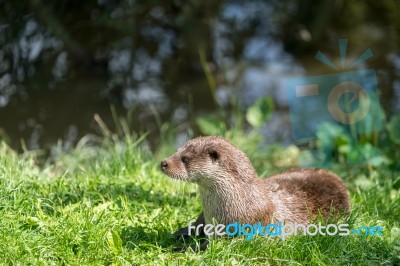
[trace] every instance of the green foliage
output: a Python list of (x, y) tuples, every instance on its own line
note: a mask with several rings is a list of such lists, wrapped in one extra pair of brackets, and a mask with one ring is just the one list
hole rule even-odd
[[(357, 133), (361, 129), (357, 129), (350, 127), (347, 131), (343, 127), (333, 123), (322, 123), (317, 130), (316, 137), (315, 150), (312, 151), (308, 150), (302, 152), (300, 156), (300, 165), (305, 166), (330, 167), (332, 163), (344, 163), (349, 167), (355, 164), (367, 165), (370, 167), (386, 167), (399, 168), (398, 159), (400, 155), (400, 116), (393, 116), (380, 131), (373, 131), (374, 125), (372, 120), (365, 123), (369, 128), (362, 130), (370, 133)], [(385, 118), (385, 113), (381, 110), (380, 117)]]
[[(353, 210), (350, 225), (380, 225), (384, 227), (384, 237), (308, 237), (302, 236), (292, 237), (284, 241), (259, 237), (251, 241), (245, 241), (243, 237), (215, 239), (206, 251), (198, 254), (193, 252), (175, 253), (173, 247), (180, 244), (171, 237), (171, 233), (185, 225), (200, 212), (200, 202), (196, 192), (196, 186), (172, 180), (162, 174), (158, 169), (159, 162), (143, 146), (145, 140), (126, 136), (122, 138), (106, 138), (94, 146), (92, 141), (81, 141), (77, 148), (67, 153), (57, 150), (53, 163), (40, 168), (35, 165), (35, 154), (17, 154), (4, 144), (0, 144), (0, 247), (0, 264), (11, 265), (25, 264), (42, 265), (62, 264), (67, 265), (167, 265), (173, 262), (180, 265), (285, 264), (329, 265), (344, 264), (361, 264), (382, 263), (387, 266), (400, 263), (398, 217), (400, 213), (400, 174), (385, 168), (378, 168), (370, 172), (361, 167), (354, 167), (350, 173), (339, 167), (333, 169), (344, 178), (350, 190)], [(259, 150), (260, 136), (254, 132), (246, 135), (241, 131), (228, 130), (224, 134), (233, 141), (249, 155), (259, 171), (275, 172), (285, 165), (274, 165), (273, 161), (285, 164), (285, 159), (296, 158), (299, 152), (294, 145), (285, 149), (277, 146), (266, 151)], [(334, 135), (335, 129), (328, 131)]]
[(389, 122), (387, 126), (387, 128), (389, 135), (391, 141), (396, 144), (400, 144), (400, 117), (399, 115), (397, 116), (393, 116)]
[(201, 116), (196, 119), (196, 121), (197, 125), (202, 133), (206, 135), (222, 135), (226, 130), (225, 124), (219, 119), (213, 116)]
[(254, 104), (249, 107), (246, 113), (246, 119), (249, 124), (256, 128), (260, 127), (267, 122), (274, 109), (274, 105), (273, 101), (271, 97), (264, 97), (256, 100)]
[[(385, 265), (400, 264), (400, 243), (398, 218), (400, 214), (400, 172), (386, 166), (388, 162), (370, 163), (374, 169), (354, 165), (350, 168), (334, 163), (332, 170), (342, 176), (350, 190), (352, 213), (348, 222), (350, 226), (379, 225), (385, 229), (383, 237), (361, 236), (335, 237), (317, 236), (313, 237), (297, 236), (285, 240), (257, 238), (247, 242), (243, 237), (214, 239), (206, 251), (198, 254), (191, 251), (175, 254), (173, 247), (181, 244), (172, 238), (171, 233), (184, 226), (200, 212), (201, 208), (195, 185), (169, 179), (158, 170), (159, 161), (170, 154), (175, 148), (170, 133), (171, 128), (165, 124), (160, 129), (164, 138), (156, 156), (152, 155), (146, 147), (145, 134), (139, 137), (131, 134), (127, 128), (114, 135), (97, 116), (96, 120), (102, 128), (103, 138), (84, 137), (73, 150), (66, 152), (55, 146), (52, 152), (52, 161), (39, 168), (35, 163), (37, 155), (33, 153), (17, 154), (4, 144), (0, 143), (0, 247), (0, 264), (25, 264), (44, 265), (55, 264), (78, 265), (106, 264), (119, 265), (167, 265), (173, 262), (180, 265), (303, 264), (311, 265), (362, 264), (381, 263)], [(230, 126), (211, 116), (205, 116), (197, 119), (197, 124), (203, 133), (221, 135), (229, 139), (248, 155), (262, 177), (298, 165), (300, 151), (296, 146), (282, 147), (276, 144), (267, 148), (262, 145), (262, 138), (256, 129), (244, 130), (244, 114), (233, 116), (234, 123)], [(341, 127), (330, 124), (322, 124), (317, 135), (317, 147), (319, 151), (334, 147), (339, 161), (353, 156), (350, 138)], [(257, 123), (268, 118), (264, 108), (268, 100), (255, 103), (252, 107)], [(368, 158), (373, 158), (376, 147), (367, 142), (362, 144), (360, 152)], [(393, 118), (387, 128), (396, 128), (397, 122)], [(116, 123), (124, 124), (117, 118)]]
[(107, 235), (107, 241), (112, 252), (117, 256), (121, 254), (123, 249), (122, 245), (122, 241), (117, 231), (111, 230)]
[(199, 129), (203, 134), (208, 135), (226, 135), (227, 132), (232, 131), (238, 131), (242, 132), (243, 130), (244, 119), (255, 129), (257, 129), (267, 122), (272, 113), (274, 109), (274, 105), (273, 101), (271, 97), (263, 97), (256, 100), (247, 110), (245, 116), (239, 111), (239, 112), (232, 114), (234, 122), (230, 127), (225, 121), (230, 119), (222, 119), (216, 116), (206, 115), (201, 116), (197, 117), (196, 122)]

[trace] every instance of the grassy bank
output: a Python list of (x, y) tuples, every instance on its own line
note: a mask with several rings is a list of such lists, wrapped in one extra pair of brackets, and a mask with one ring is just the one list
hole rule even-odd
[[(55, 152), (54, 161), (39, 168), (35, 162), (35, 153), (18, 155), (4, 144), (0, 144), (0, 263), (10, 265), (26, 264), (37, 265), (162, 265), (166, 264), (241, 265), (245, 264), (298, 265), (338, 265), (342, 264), (369, 265), (380, 264), (395, 265), (400, 263), (400, 227), (399, 174), (385, 169), (343, 168), (337, 167), (331, 169), (343, 177), (351, 192), (351, 201), (353, 209), (349, 227), (379, 225), (384, 228), (383, 236), (338, 236), (292, 237), (284, 241), (259, 237), (251, 241), (245, 241), (244, 237), (214, 240), (205, 252), (173, 253), (172, 248), (179, 244), (171, 237), (171, 233), (185, 225), (201, 211), (196, 186), (170, 180), (158, 170), (159, 160), (176, 148), (167, 143), (160, 153), (153, 155), (131, 138), (120, 141), (105, 140), (99, 147), (82, 143), (69, 153)], [(254, 150), (255, 145), (246, 145), (245, 140), (241, 145), (253, 160), (259, 173), (270, 173), (278, 171), (279, 165), (264, 164), (273, 157), (279, 162), (288, 151), (278, 149), (271, 155)]]

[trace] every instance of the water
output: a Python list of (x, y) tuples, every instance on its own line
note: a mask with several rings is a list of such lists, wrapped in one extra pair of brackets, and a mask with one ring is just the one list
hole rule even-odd
[[(68, 38), (56, 32), (37, 11), (28, 9), (18, 20), (15, 16), (0, 21), (0, 131), (2, 136), (18, 149), (25, 145), (29, 149), (47, 148), (60, 140), (71, 145), (88, 133), (100, 133), (93, 117), (96, 112), (112, 130), (113, 122), (110, 106), (115, 106), (118, 114), (123, 116), (132, 112), (131, 129), (138, 131), (148, 131), (152, 140), (157, 141), (160, 124), (167, 121), (176, 126), (183, 132), (192, 126), (196, 115), (215, 111), (217, 107), (230, 108), (230, 97), (240, 98), (245, 108), (262, 95), (271, 95), (277, 104), (277, 111), (262, 131), (268, 141), (290, 143), (287, 95), (285, 91), (285, 82), (292, 77), (326, 74), (352, 70), (348, 68), (333, 70), (314, 58), (318, 50), (325, 53), (340, 66), (340, 56), (337, 42), (339, 38), (348, 38), (349, 44), (346, 64), (350, 65), (369, 47), (375, 56), (356, 68), (377, 70), (381, 104), (389, 114), (400, 112), (400, 57), (398, 51), (397, 35), (376, 18), (372, 21), (355, 21), (350, 29), (340, 25), (340, 20), (334, 18), (325, 28), (328, 33), (317, 33), (311, 26), (304, 25), (302, 19), (292, 21), (287, 17), (294, 13), (308, 12), (292, 1), (273, 2), (251, 1), (245, 3), (226, 1), (221, 5), (211, 5), (209, 14), (194, 13), (190, 15), (181, 10), (176, 13), (164, 5), (144, 5), (139, 8), (132, 1), (108, 2), (99, 1), (88, 6), (89, 10), (70, 7), (74, 12), (69, 19), (67, 11), (57, 11), (66, 16), (59, 20), (72, 35)], [(201, 64), (199, 55), (203, 51), (207, 60), (207, 64)], [(205, 75), (208, 70), (211, 74), (211, 86)], [(284, 33), (291, 29), (295, 34)], [(314, 40), (318, 34), (324, 36)], [(60, 8), (54, 3), (53, 9)], [(16, 7), (9, 3), (9, 8)]]

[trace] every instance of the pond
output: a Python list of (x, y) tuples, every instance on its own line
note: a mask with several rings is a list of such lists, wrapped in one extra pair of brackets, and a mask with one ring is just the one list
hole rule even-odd
[[(306, 1), (302, 4), (295, 1), (224, 1), (216, 3), (209, 1), (194, 1), (189, 3), (146, 1), (112, 1), (101, 0), (91, 3), (81, 3), (77, 1), (65, 1), (50, 3), (38, 0), (31, 3), (6, 3), (0, 22), (0, 138), (6, 139), (12, 146), (20, 150), (22, 146), (32, 149), (48, 148), (61, 139), (66, 147), (73, 145), (85, 134), (100, 133), (93, 114), (98, 114), (113, 131), (113, 117), (110, 105), (118, 115), (130, 117), (129, 123), (132, 130), (151, 133), (149, 138), (156, 142), (159, 137), (161, 123), (168, 122), (183, 132), (195, 127), (194, 116), (214, 112), (219, 108), (232, 109), (237, 99), (245, 109), (260, 96), (270, 95), (276, 103), (276, 110), (271, 119), (261, 130), (269, 142), (291, 143), (286, 82), (293, 78), (352, 71), (362, 69), (374, 69), (377, 75), (380, 103), (389, 115), (400, 111), (400, 84), (399, 25), (396, 19), (400, 11), (399, 7), (391, 2), (367, 3), (352, 1)], [(342, 66), (338, 42), (339, 38), (348, 40), (347, 54)], [(350, 66), (369, 48), (374, 55), (355, 67)], [(326, 55), (337, 68), (333, 68), (314, 58), (318, 51)]]

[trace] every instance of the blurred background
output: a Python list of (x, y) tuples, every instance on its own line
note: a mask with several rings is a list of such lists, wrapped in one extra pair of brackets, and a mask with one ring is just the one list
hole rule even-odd
[(149, 139), (156, 143), (161, 133), (160, 127), (167, 122), (179, 132), (198, 132), (196, 117), (224, 110), (226, 117), (239, 109), (245, 111), (258, 97), (269, 96), (273, 99), (275, 110), (260, 131), (269, 142), (291, 143), (287, 98), (285, 91), (285, 80), (295, 77), (347, 71), (351, 68), (333, 70), (314, 58), (317, 51), (323, 52), (334, 62), (339, 62), (338, 38), (348, 39), (347, 59), (352, 63), (369, 47), (375, 55), (356, 68), (375, 69), (377, 73), (380, 101), (387, 115), (399, 113), (400, 109), (400, 2), (395, 0), (371, 1), (344, 0), (210, 1), (197, 0), (181, 1), (103, 0), (91, 1), (63, 0), (57, 1), (33, 0), (28, 1), (3, 1), (0, 10), (0, 138), (9, 142), (14, 148), (41, 149), (53, 145), (60, 139), (66, 148), (75, 144), (84, 135), (99, 132), (93, 114), (98, 114), (106, 125), (112, 125), (113, 116), (126, 116), (129, 127), (139, 132), (149, 132)]

